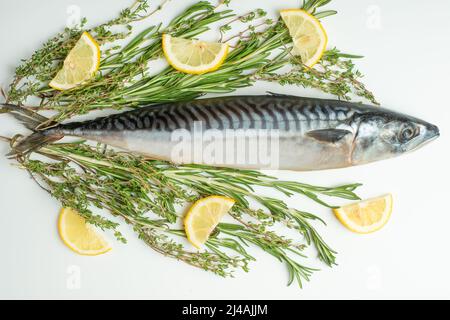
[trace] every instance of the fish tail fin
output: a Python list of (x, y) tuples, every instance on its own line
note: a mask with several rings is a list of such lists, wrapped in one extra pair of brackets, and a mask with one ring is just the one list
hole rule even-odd
[(21, 122), (28, 129), (35, 132), (21, 140), (16, 144), (12, 145), (12, 151), (6, 155), (9, 156), (23, 156), (35, 151), (48, 144), (61, 139), (64, 135), (52, 129), (42, 130), (37, 129), (42, 125), (51, 123), (49, 119), (31, 110), (17, 105), (7, 104), (1, 104), (0, 113), (8, 113)]
[(24, 126), (30, 130), (35, 131), (39, 128), (38, 127), (44, 123), (48, 123), (51, 121), (47, 118), (29, 109), (22, 107), (18, 105), (8, 104), (0, 104), (1, 108), (0, 109), (0, 113), (8, 113), (21, 122)]
[(12, 151), (6, 155), (10, 157), (20, 156), (24, 156), (38, 150), (46, 145), (59, 140), (63, 138), (63, 135), (59, 133), (52, 133), (49, 131), (37, 131), (28, 136), (21, 140), (16, 144), (12, 146)]

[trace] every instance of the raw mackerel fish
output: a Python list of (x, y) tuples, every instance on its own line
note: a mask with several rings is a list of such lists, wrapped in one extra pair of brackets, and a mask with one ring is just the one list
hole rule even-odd
[(394, 157), (421, 147), (427, 142), (439, 136), (439, 131), (436, 126), (419, 119), (378, 107), (333, 100), (326, 100), (273, 94), (261, 96), (232, 96), (146, 106), (126, 112), (99, 118), (90, 121), (65, 123), (46, 130), (36, 132), (16, 146), (16, 152), (25, 152), (66, 136), (74, 136), (103, 143), (152, 158), (171, 161), (177, 163), (193, 163), (242, 168), (267, 168), (306, 171), (348, 167)]

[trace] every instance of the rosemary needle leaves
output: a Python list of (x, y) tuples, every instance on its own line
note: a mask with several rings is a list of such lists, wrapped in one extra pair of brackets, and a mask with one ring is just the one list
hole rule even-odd
[[(47, 84), (53, 77), (65, 56), (81, 33), (86, 21), (78, 28), (67, 29), (62, 33), (50, 40), (29, 59), (16, 69), (16, 76), (10, 87), (8, 98), (9, 102), (24, 103), (31, 95), (41, 99), (40, 105), (35, 107), (36, 110), (53, 110), (59, 112), (52, 120), (60, 121), (98, 109), (137, 107), (147, 104), (194, 99), (207, 93), (228, 93), (240, 88), (253, 85), (255, 81), (262, 80), (315, 88), (347, 100), (354, 94), (376, 103), (374, 96), (360, 81), (362, 74), (355, 70), (351, 59), (358, 56), (344, 55), (335, 49), (328, 51), (317, 68), (307, 69), (297, 60), (290, 56), (291, 40), (284, 23), (280, 20), (274, 21), (266, 17), (266, 13), (261, 9), (236, 17), (232, 10), (223, 8), (229, 1), (215, 7), (207, 1), (201, 1), (188, 8), (166, 26), (159, 24), (149, 26), (122, 47), (113, 44), (116, 39), (127, 38), (129, 33), (112, 33), (111, 27), (118, 24), (129, 30), (147, 8), (146, 1), (139, 0), (140, 5), (135, 8), (122, 11), (119, 17), (89, 30), (100, 43), (109, 43), (113, 47), (103, 52), (100, 72), (93, 80), (82, 86), (62, 92), (49, 88)], [(227, 42), (233, 43), (234, 48), (221, 68), (217, 71), (201, 75), (184, 74), (169, 67), (157, 74), (151, 74), (147, 67), (148, 62), (162, 57), (161, 33), (190, 38), (197, 36), (210, 29), (211, 24), (222, 21), (224, 27), (239, 22), (248, 25), (244, 30), (228, 38)], [(329, 1), (311, 1), (306, 2), (303, 6), (312, 12)], [(282, 67), (288, 67), (288, 72), (281, 74), (275, 73)], [(228, 31), (220, 28), (221, 32)]]
[[(247, 271), (249, 262), (254, 259), (246, 248), (250, 244), (257, 246), (286, 264), (290, 273), (290, 282), (296, 279), (299, 284), (308, 279), (314, 269), (301, 264), (297, 259), (306, 259), (301, 250), (311, 244), (317, 249), (318, 257), (329, 266), (335, 264), (335, 252), (321, 237), (313, 226), (314, 221), (324, 222), (315, 215), (290, 208), (281, 200), (260, 195), (252, 190), (254, 186), (270, 188), (288, 195), (301, 194), (321, 204), (329, 205), (322, 200), (322, 196), (352, 199), (360, 199), (352, 192), (360, 185), (356, 184), (339, 186), (333, 188), (313, 186), (291, 181), (281, 181), (257, 171), (220, 168), (198, 165), (175, 166), (168, 163), (146, 159), (127, 153), (118, 153), (103, 146), (92, 147), (84, 143), (50, 145), (41, 149), (38, 153), (49, 158), (51, 162), (29, 158), (19, 159), (22, 165), (51, 195), (59, 200), (64, 207), (74, 208), (90, 223), (105, 230), (112, 229), (119, 240), (126, 241), (118, 229), (118, 224), (93, 213), (92, 207), (107, 209), (115, 216), (122, 217), (150, 247), (163, 254), (223, 276), (230, 276), (233, 269), (240, 268)], [(237, 203), (231, 215), (236, 223), (221, 223), (206, 245), (209, 250), (202, 252), (190, 252), (172, 237), (185, 237), (184, 231), (176, 229), (173, 225), (179, 217), (175, 207), (209, 195), (222, 195), (232, 197)], [(277, 225), (297, 230), (302, 237), (295, 241), (280, 235), (271, 228)], [(255, 210), (250, 207), (249, 198), (259, 203), (266, 209)]]

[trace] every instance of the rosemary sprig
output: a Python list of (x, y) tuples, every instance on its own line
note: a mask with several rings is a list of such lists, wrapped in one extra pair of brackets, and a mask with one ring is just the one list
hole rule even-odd
[[(35, 95), (42, 99), (38, 110), (50, 109), (60, 112), (52, 120), (59, 121), (97, 109), (133, 107), (155, 103), (194, 99), (206, 93), (228, 93), (240, 88), (252, 85), (257, 80), (262, 80), (316, 88), (348, 100), (352, 93), (375, 102), (373, 95), (359, 80), (362, 74), (355, 70), (351, 59), (357, 56), (343, 55), (336, 49), (328, 51), (323, 60), (313, 69), (305, 68), (298, 59), (290, 58), (291, 40), (282, 20), (275, 21), (266, 18), (265, 10), (259, 9), (236, 17), (231, 10), (212, 5), (206, 1), (201, 1), (186, 10), (164, 27), (160, 24), (148, 27), (122, 48), (115, 47), (115, 52), (105, 51), (103, 55), (101, 72), (91, 81), (74, 89), (61, 92), (49, 88), (47, 84), (58, 68), (58, 63), (51, 63), (52, 58), (60, 63), (67, 51), (56, 54), (49, 48), (45, 46), (25, 64), (38, 65), (40, 56), (45, 54), (49, 71), (42, 73), (39, 68), (27, 70), (28, 77), (35, 77), (38, 73), (46, 76), (41, 78), (41, 84), (30, 82), (19, 84), (22, 72), (10, 87), (9, 101), (24, 102), (29, 95)], [(194, 37), (210, 29), (211, 23), (229, 19), (221, 28), (221, 32), (227, 31), (231, 23), (240, 22), (248, 25), (246, 29), (231, 37), (227, 41), (236, 43), (225, 64), (217, 71), (198, 76), (183, 74), (169, 67), (155, 75), (150, 74), (147, 68), (148, 62), (161, 56), (161, 46), (160, 35), (165, 32), (177, 36)], [(120, 23), (131, 29), (131, 23), (141, 17), (140, 11), (147, 9), (145, 0), (140, 0), (138, 8), (124, 10), (121, 14), (122, 18), (112, 20), (101, 26), (92, 28), (91, 31), (108, 41), (113, 38), (106, 30), (110, 25)], [(65, 30), (71, 36), (66, 36), (67, 43), (60, 39), (59, 47), (70, 48), (81, 30)], [(313, 13), (328, 2), (311, 0), (304, 2), (303, 7)], [(280, 75), (275, 72), (283, 66), (290, 66), (289, 71)], [(221, 4), (229, 5), (228, 1)]]
[[(257, 171), (220, 168), (194, 165), (176, 166), (165, 162), (150, 160), (127, 153), (118, 153), (103, 146), (92, 147), (84, 143), (52, 144), (39, 150), (39, 154), (50, 158), (49, 162), (28, 158), (18, 159), (21, 164), (42, 186), (65, 206), (75, 208), (89, 222), (103, 229), (112, 229), (119, 240), (126, 241), (118, 229), (119, 225), (92, 212), (93, 207), (108, 209), (112, 214), (123, 218), (150, 247), (163, 254), (223, 276), (230, 276), (232, 269), (241, 268), (248, 271), (248, 262), (254, 259), (243, 246), (253, 244), (285, 263), (291, 275), (290, 282), (295, 278), (301, 286), (301, 279), (307, 280), (314, 269), (299, 262), (298, 258), (305, 259), (301, 252), (305, 246), (314, 245), (320, 259), (330, 266), (335, 264), (335, 252), (326, 244), (313, 226), (314, 221), (322, 221), (317, 216), (287, 207), (283, 201), (259, 195), (252, 187), (261, 186), (283, 192), (288, 195), (300, 194), (317, 201), (321, 195), (351, 199), (358, 199), (353, 190), (359, 185), (347, 185), (334, 188), (317, 187), (290, 181), (281, 181)], [(207, 245), (207, 250), (201, 253), (191, 252), (174, 240), (173, 236), (185, 236), (184, 232), (174, 228), (178, 215), (176, 207), (194, 201), (199, 197), (216, 194), (233, 197), (237, 202), (232, 213), (236, 224), (221, 224)], [(276, 225), (283, 225), (299, 231), (303, 244), (290, 240), (270, 229)], [(259, 202), (265, 209), (253, 210), (248, 202), (249, 198)], [(232, 250), (238, 256), (225, 253), (228, 249)], [(291, 257), (292, 253), (299, 258)]]
[[(87, 23), (87, 19), (83, 18), (78, 25), (71, 28), (67, 27), (61, 32), (56, 35), (43, 44), (28, 60), (23, 60), (23, 63), (16, 68), (15, 72), (15, 76), (10, 86), (8, 96), (9, 100), (15, 102), (24, 102), (29, 96), (41, 96), (42, 88), (42, 84), (48, 89), (46, 85), (55, 75), (60, 68), (63, 61), (78, 39)], [(126, 38), (131, 34), (132, 28), (132, 23), (140, 20), (147, 10), (149, 6), (147, 1), (141, 0), (137, 0), (132, 6), (121, 11), (117, 17), (93, 28), (86, 30), (92, 33), (100, 44), (112, 43), (112, 42)], [(118, 46), (115, 46), (105, 51), (104, 55), (111, 54)], [(124, 32), (114, 30), (126, 30)]]

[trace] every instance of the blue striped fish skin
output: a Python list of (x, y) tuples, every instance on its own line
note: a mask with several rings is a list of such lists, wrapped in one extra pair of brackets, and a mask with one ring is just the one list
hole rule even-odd
[[(265, 168), (261, 163), (241, 163), (215, 158), (213, 162), (191, 156), (180, 160), (174, 159), (174, 149), (181, 146), (179, 140), (174, 141), (174, 133), (179, 132), (191, 133), (191, 138), (182, 143), (188, 144), (194, 143), (196, 126), (201, 125), (202, 132), (209, 131), (215, 132), (218, 141), (199, 142), (202, 149), (215, 142), (217, 149), (227, 143), (226, 133), (234, 132), (237, 140), (243, 140), (252, 147), (258, 140), (254, 137), (263, 134), (277, 139), (276, 169), (300, 170), (316, 170), (346, 167), (390, 158), (417, 148), (440, 134), (437, 127), (419, 119), (377, 107), (340, 101), (276, 95), (263, 96), (240, 96), (213, 98), (143, 107), (131, 111), (83, 122), (74, 122), (60, 125), (47, 131), (47, 135), (57, 134), (80, 137), (104, 143), (153, 158), (177, 162), (201, 163), (232, 167), (251, 168)], [(240, 153), (238, 149), (231, 149), (231, 153)], [(254, 150), (246, 150), (250, 155)]]
[(322, 125), (318, 122), (336, 123), (350, 118), (358, 109), (347, 103), (331, 100), (300, 98), (293, 99), (289, 96), (239, 96), (233, 97), (202, 99), (186, 102), (182, 102), (144, 107), (123, 113), (95, 119), (91, 121), (75, 122), (60, 126), (60, 129), (84, 131), (99, 130), (111, 131), (134, 130), (157, 130), (170, 131), (182, 128), (190, 130), (195, 120), (204, 123), (205, 129), (277, 129), (285, 131), (302, 131)]

